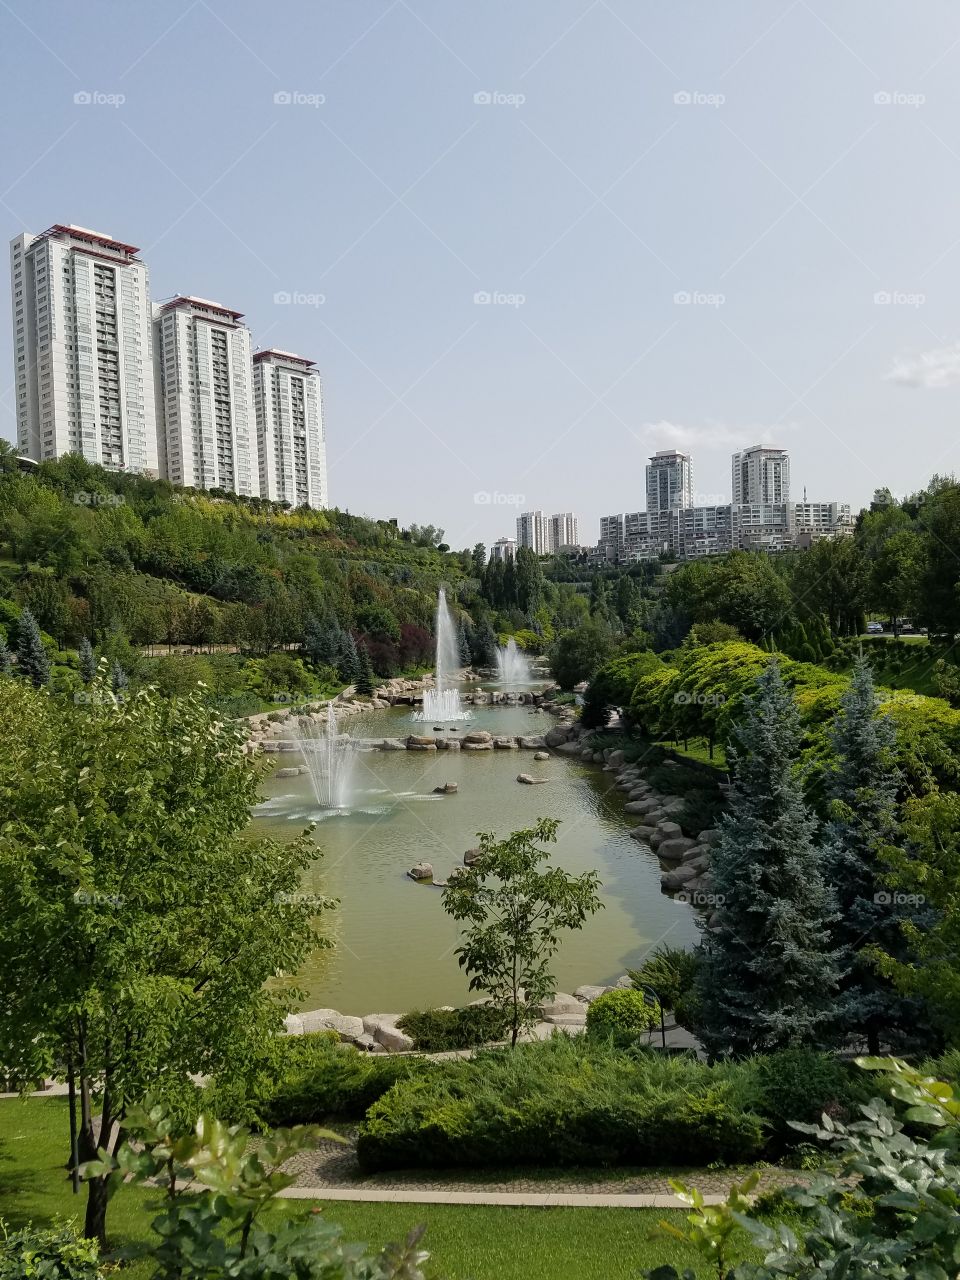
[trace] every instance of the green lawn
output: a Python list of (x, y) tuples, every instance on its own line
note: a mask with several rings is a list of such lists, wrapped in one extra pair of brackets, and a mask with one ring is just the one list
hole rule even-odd
[[(347, 1237), (379, 1246), (404, 1236), (416, 1224), (427, 1223), (424, 1246), (432, 1252), (427, 1274), (434, 1280), (633, 1280), (641, 1270), (671, 1261), (678, 1266), (697, 1266), (694, 1256), (668, 1242), (648, 1238), (660, 1216), (680, 1220), (678, 1213), (614, 1209), (537, 1209), (476, 1206), (421, 1206), (410, 1204), (319, 1203), (320, 1209), (345, 1228)], [(82, 1222), (84, 1195), (73, 1197), (66, 1175), (67, 1123), (65, 1099), (0, 1100), (0, 1217), (14, 1224), (76, 1218)], [(124, 1187), (111, 1203), (108, 1220), (113, 1247), (127, 1246), (148, 1238), (151, 1211), (159, 1198), (142, 1189)], [(283, 1201), (276, 1212), (294, 1214), (308, 1211), (311, 1201)], [(144, 1262), (125, 1270), (132, 1280), (151, 1275), (151, 1264)], [(701, 1267), (696, 1274), (710, 1274)]]

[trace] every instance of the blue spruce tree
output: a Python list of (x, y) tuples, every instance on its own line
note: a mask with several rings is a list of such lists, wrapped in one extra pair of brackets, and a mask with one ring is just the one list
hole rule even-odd
[(93, 648), (88, 638), (84, 636), (80, 642), (78, 651), (79, 663), (79, 673), (84, 684), (89, 685), (95, 680), (97, 673), (97, 663)]
[(35, 686), (40, 687), (47, 684), (50, 678), (50, 661), (42, 642), (40, 629), (32, 612), (24, 608), (18, 621), (17, 636), (17, 657), (19, 673), (32, 681)]
[(702, 1019), (697, 1031), (710, 1054), (744, 1055), (792, 1046), (829, 1044), (837, 1039), (838, 960), (830, 931), (836, 917), (834, 898), (822, 872), (823, 857), (816, 841), (817, 822), (806, 805), (798, 773), (802, 733), (799, 716), (776, 659), (771, 659), (744, 703), (743, 717), (733, 732), (728, 758), (734, 781), (711, 862), (711, 881), (720, 901), (719, 924), (701, 943), (702, 963), (698, 984)]

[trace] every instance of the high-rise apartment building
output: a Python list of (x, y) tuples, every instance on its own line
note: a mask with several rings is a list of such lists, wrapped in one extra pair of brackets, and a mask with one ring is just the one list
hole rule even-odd
[(646, 511), (651, 512), (681, 509), (692, 505), (693, 484), (692, 479), (692, 464), (690, 455), (672, 451), (660, 451), (651, 457), (646, 470)]
[(579, 545), (578, 518), (571, 512), (553, 514), (548, 518), (547, 527), (548, 550), (552, 552), (565, 548), (573, 548)]
[(75, 452), (109, 469), (158, 474), (158, 450), (148, 273), (135, 248), (100, 232), (59, 223), (39, 235), (23, 234), (11, 241), (11, 273), (18, 447), (23, 454), (38, 460), (54, 459)]
[(243, 314), (202, 298), (179, 296), (154, 308), (155, 379), (160, 440), (159, 454), (162, 474), (176, 485), (206, 489), (223, 489), (247, 496), (260, 496), (260, 482), (254, 405), (251, 338), (248, 330), (241, 322)]
[(515, 539), (505, 537), (501, 537), (491, 546), (490, 555), (490, 560), (504, 562), (515, 559), (517, 544)]
[(788, 452), (784, 449), (759, 445), (733, 454), (732, 461), (732, 504), (778, 504), (790, 502), (790, 465)]
[(537, 555), (546, 555), (550, 549), (548, 522), (542, 510), (520, 513), (517, 518), (516, 525), (517, 535), (516, 540), (518, 548), (525, 547), (532, 549)]
[(320, 376), (312, 360), (282, 350), (270, 349), (253, 354), (253, 376), (260, 472), (260, 495), (271, 500), (288, 502), (292, 506), (327, 507), (328, 501), (326, 454)]

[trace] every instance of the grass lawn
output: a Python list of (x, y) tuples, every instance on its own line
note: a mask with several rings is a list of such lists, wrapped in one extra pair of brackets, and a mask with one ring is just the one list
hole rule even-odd
[[(432, 1254), (426, 1273), (436, 1280), (624, 1280), (665, 1262), (697, 1268), (696, 1257), (671, 1243), (648, 1238), (661, 1216), (680, 1221), (680, 1213), (616, 1209), (523, 1208), (332, 1202), (325, 1206), (322, 1200), (316, 1203), (328, 1218), (342, 1225), (348, 1238), (379, 1246), (404, 1236), (415, 1224), (428, 1224), (424, 1245)], [(13, 1224), (76, 1219), (82, 1222), (85, 1195), (73, 1196), (65, 1173), (68, 1133), (65, 1098), (0, 1100), (0, 1217)], [(124, 1187), (110, 1204), (108, 1223), (113, 1247), (128, 1246), (148, 1239), (150, 1216), (160, 1197), (140, 1188)], [(308, 1211), (311, 1201), (281, 1201), (274, 1212), (294, 1215)], [(144, 1261), (125, 1270), (132, 1280), (151, 1275), (152, 1265)], [(709, 1275), (703, 1266), (696, 1274)]]

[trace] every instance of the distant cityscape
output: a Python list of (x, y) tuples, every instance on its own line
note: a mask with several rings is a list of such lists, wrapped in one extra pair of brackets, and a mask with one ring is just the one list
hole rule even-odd
[(491, 558), (511, 558), (520, 546), (541, 554), (579, 554), (591, 563), (628, 564), (669, 555), (686, 560), (738, 550), (774, 552), (809, 548), (816, 540), (851, 535), (854, 528), (850, 505), (834, 500), (807, 501), (805, 489), (802, 501), (790, 500), (790, 457), (785, 449), (759, 445), (732, 454), (730, 503), (695, 505), (691, 455), (665, 449), (651, 456), (645, 475), (646, 510), (601, 517), (598, 544), (590, 547), (579, 546), (578, 518), (569, 512), (546, 517), (542, 511), (523, 512), (516, 520), (516, 538), (501, 537), (492, 545)]
[(325, 507), (329, 504), (321, 384), (314, 360), (276, 348), (255, 351), (241, 311), (186, 294), (151, 304), (148, 269), (135, 247), (100, 232), (60, 223), (38, 235), (22, 234), (10, 242), (18, 450), (38, 463), (74, 453), (106, 468), (163, 477), (180, 486), (223, 491), (299, 506)]

